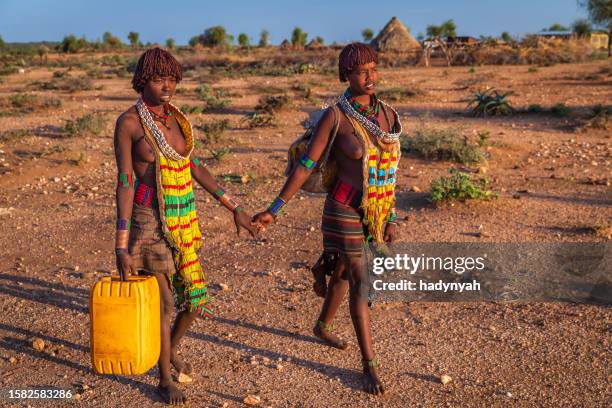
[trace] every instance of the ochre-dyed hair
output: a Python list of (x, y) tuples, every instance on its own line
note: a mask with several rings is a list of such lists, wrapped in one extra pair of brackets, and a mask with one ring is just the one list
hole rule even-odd
[(139, 59), (136, 67), (132, 81), (132, 87), (137, 93), (142, 93), (145, 85), (149, 80), (155, 76), (163, 77), (172, 76), (176, 79), (177, 83), (182, 80), (182, 68), (180, 64), (171, 53), (158, 47), (154, 47), (144, 52)]
[(339, 57), (339, 78), (342, 83), (348, 81), (348, 76), (355, 67), (373, 62), (378, 64), (378, 56), (376, 51), (368, 45), (356, 42), (347, 45), (342, 50)]

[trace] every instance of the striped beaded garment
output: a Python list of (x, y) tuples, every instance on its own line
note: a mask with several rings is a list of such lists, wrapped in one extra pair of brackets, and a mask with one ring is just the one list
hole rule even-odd
[(379, 243), (383, 242), (384, 232), (384, 227), (390, 216), (390, 209), (394, 207), (396, 199), (395, 194), (396, 173), (401, 153), (399, 142), (386, 143), (377, 136), (375, 144), (363, 125), (349, 115), (345, 115), (352, 125), (364, 148), (363, 167), (363, 196), (360, 208), (364, 211), (364, 222), (373, 241)]
[(185, 115), (171, 103), (170, 110), (175, 117), (184, 135), (188, 149), (186, 157), (180, 156), (166, 141), (163, 135), (152, 119), (144, 103), (140, 98), (136, 106), (148, 141), (156, 151), (156, 168), (157, 194), (159, 205), (159, 211), (165, 236), (173, 249), (174, 260), (178, 273), (173, 274), (172, 283), (177, 301), (179, 311), (186, 309), (205, 319), (212, 317), (212, 311), (206, 307), (208, 299), (204, 273), (198, 257), (198, 252), (202, 244), (202, 237), (199, 228), (191, 177), (190, 158), (194, 143), (191, 125)]

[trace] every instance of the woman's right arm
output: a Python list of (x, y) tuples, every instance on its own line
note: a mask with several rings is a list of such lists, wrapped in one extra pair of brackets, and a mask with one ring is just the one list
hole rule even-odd
[(288, 177), (283, 187), (278, 195), (267, 210), (256, 214), (253, 218), (253, 222), (266, 225), (274, 220), (274, 213), (283, 206), (290, 201), (295, 194), (310, 176), (314, 167), (325, 151), (331, 133), (336, 124), (336, 115), (331, 107), (329, 108), (318, 123), (310, 143), (304, 159), (300, 164), (296, 166)]
[(114, 142), (114, 147), (117, 166), (118, 171), (116, 193), (116, 201), (117, 215), (115, 251), (118, 271), (122, 280), (126, 280), (129, 275), (134, 273), (132, 266), (132, 261), (128, 251), (128, 245), (130, 225), (134, 195), (134, 179), (132, 163), (132, 136), (135, 124), (132, 119), (123, 114), (118, 118), (115, 129)]

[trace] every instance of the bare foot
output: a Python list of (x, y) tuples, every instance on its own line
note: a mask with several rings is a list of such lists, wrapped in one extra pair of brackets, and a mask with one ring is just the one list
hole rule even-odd
[(180, 405), (186, 402), (187, 399), (183, 392), (179, 389), (175, 383), (171, 381), (161, 381), (158, 386), (157, 390), (164, 402), (169, 405)]
[(314, 335), (323, 340), (329, 346), (343, 350), (348, 347), (348, 343), (332, 333), (330, 325), (325, 325), (322, 321), (318, 321), (316, 325), (313, 330)]
[(385, 391), (382, 382), (379, 377), (377, 368), (378, 364), (377, 361), (374, 365), (368, 364), (367, 360), (363, 362), (363, 383), (364, 391), (371, 394), (376, 395), (382, 395)]
[(170, 360), (175, 369), (178, 373), (181, 373), (189, 375), (192, 373), (192, 367), (190, 363), (186, 362), (180, 357), (176, 351), (172, 351)]

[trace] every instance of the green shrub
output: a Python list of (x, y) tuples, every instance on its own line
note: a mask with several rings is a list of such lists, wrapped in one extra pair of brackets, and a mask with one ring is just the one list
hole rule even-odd
[(528, 71), (529, 73), (533, 73), (538, 72), (538, 68), (534, 66), (530, 66), (532, 67), (529, 67)]
[(492, 88), (474, 94), (468, 105), (468, 109), (470, 109), (473, 116), (480, 117), (484, 117), (488, 115), (508, 115), (513, 113), (514, 109), (507, 98), (514, 93), (512, 92), (501, 93)]
[(488, 189), (490, 182), (485, 178), (481, 178), (477, 180), (472, 180), (468, 174), (460, 172), (452, 168), (448, 171), (451, 173), (451, 177), (442, 177), (431, 182), (431, 199), (435, 202), (440, 202), (450, 200), (456, 200), (477, 199), (488, 200), (497, 197), (496, 193)]
[(606, 130), (611, 127), (612, 117), (612, 105), (596, 105), (592, 110), (589, 118), (585, 125), (587, 127), (598, 129), (602, 129)]
[(204, 135), (203, 139), (206, 144), (214, 144), (222, 140), (223, 134), (229, 127), (229, 120), (223, 119), (224, 120), (215, 121), (210, 123), (199, 125), (193, 126), (198, 130), (203, 131)]
[(16, 129), (7, 131), (3, 132), (0, 132), (0, 142), (8, 142), (25, 137), (32, 133), (30, 130), (26, 129)]
[(203, 84), (196, 88), (195, 92), (200, 99), (205, 102), (205, 111), (211, 111), (220, 110), (224, 108), (229, 104), (230, 100), (227, 96), (227, 92), (222, 89), (212, 89), (208, 84)]
[(571, 115), (572, 111), (572, 109), (564, 104), (565, 103), (559, 103), (550, 108), (550, 113), (553, 115), (557, 117), (567, 117)]
[(180, 107), (181, 111), (186, 114), (199, 114), (204, 112), (204, 108), (200, 106), (194, 106), (186, 104), (185, 104)]
[(101, 114), (95, 113), (91, 113), (93, 114), (88, 114), (75, 120), (68, 120), (64, 128), (64, 132), (71, 136), (81, 135), (83, 134), (90, 133), (95, 135), (99, 135), (105, 129), (106, 123), (104, 116)]
[(55, 90), (66, 91), (71, 93), (81, 91), (93, 90), (94, 86), (93, 82), (90, 78), (85, 76), (79, 77), (73, 77), (67, 74), (59, 77), (53, 77), (50, 81), (44, 82), (33, 82), (32, 85), (37, 87), (42, 90)]
[(282, 95), (278, 96), (265, 96), (260, 99), (258, 105), (255, 106), (255, 111), (262, 113), (264, 112), (272, 114), (281, 110), (286, 107), (289, 103), (289, 97), (286, 95)]
[(273, 127), (277, 126), (276, 118), (273, 113), (263, 112), (257, 112), (247, 115), (247, 123), (250, 128), (263, 127)]
[(541, 105), (537, 104), (532, 104), (528, 106), (527, 111), (528, 113), (532, 113), (536, 114), (543, 113), (545, 110)]
[(402, 136), (401, 141), (401, 148), (403, 151), (416, 153), (426, 159), (449, 160), (463, 164), (476, 163), (483, 161), (484, 157), (478, 146), (471, 144), (467, 138), (461, 136), (459, 129), (430, 129), (420, 126), (413, 137)]

